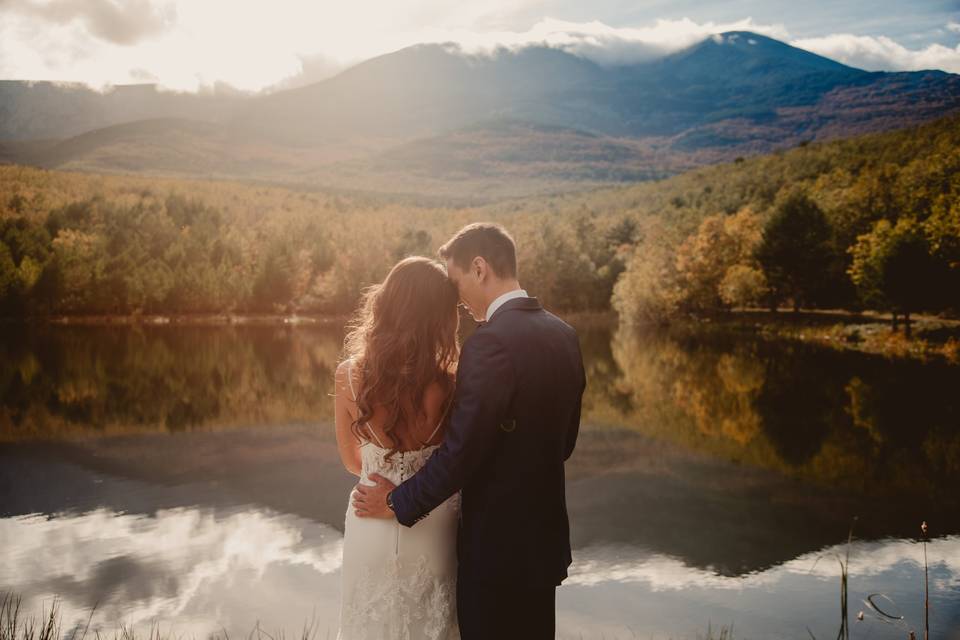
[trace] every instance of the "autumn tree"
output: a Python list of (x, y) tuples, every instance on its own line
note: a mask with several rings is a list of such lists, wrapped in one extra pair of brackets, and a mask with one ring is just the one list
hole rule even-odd
[(621, 321), (627, 324), (665, 324), (679, 312), (682, 295), (679, 285), (676, 267), (676, 250), (670, 229), (660, 220), (646, 222), (641, 231), (641, 240), (634, 248), (627, 260), (625, 269), (613, 288), (612, 305), (619, 315)]
[[(686, 239), (676, 251), (676, 270), (682, 298), (681, 305), (685, 310), (709, 313), (724, 309), (734, 302), (745, 304), (756, 301), (763, 291), (753, 253), (761, 238), (760, 217), (748, 208), (744, 208), (732, 215), (716, 214), (703, 220), (697, 231)], [(740, 286), (734, 287), (732, 281), (738, 277), (743, 285), (752, 278), (753, 290), (748, 292), (748, 287)], [(731, 294), (735, 288), (737, 295)]]

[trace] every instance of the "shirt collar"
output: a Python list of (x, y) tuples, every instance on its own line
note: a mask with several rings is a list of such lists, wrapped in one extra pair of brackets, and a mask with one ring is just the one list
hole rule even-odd
[(502, 294), (492, 301), (488, 307), (483, 321), (488, 322), (496, 310), (506, 302), (511, 299), (522, 297), (529, 297), (525, 289), (516, 289)]

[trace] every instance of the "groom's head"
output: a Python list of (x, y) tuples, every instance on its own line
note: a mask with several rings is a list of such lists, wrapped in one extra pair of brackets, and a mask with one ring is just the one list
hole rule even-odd
[(476, 320), (484, 320), (488, 305), (501, 294), (518, 288), (516, 250), (514, 241), (505, 228), (498, 224), (489, 222), (480, 222), (465, 226), (438, 250), (439, 255), (446, 263), (448, 276), (457, 286), (461, 300)]

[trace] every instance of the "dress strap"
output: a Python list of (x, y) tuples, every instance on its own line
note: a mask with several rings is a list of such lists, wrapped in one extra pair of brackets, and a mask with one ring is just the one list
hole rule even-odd
[(427, 444), (431, 441), (439, 430), (443, 423), (445, 419), (450, 407), (452, 404), (452, 396), (446, 406), (443, 413), (433, 431), (430, 435), (426, 440)]
[(365, 424), (368, 430), (373, 437), (381, 448), (386, 448), (382, 443), (374, 430), (370, 424), (367, 421)]
[(443, 423), (443, 418), (444, 420), (443, 416), (438, 423), (433, 431), (427, 439), (426, 442), (429, 443), (434, 437), (439, 430), (440, 427)]
[[(353, 358), (348, 359), (348, 367), (347, 374), (349, 386), (354, 401), (356, 404), (357, 398), (354, 388), (352, 372), (353, 362)], [(369, 422), (365, 422), (364, 424), (377, 443), (381, 448), (385, 448)]]

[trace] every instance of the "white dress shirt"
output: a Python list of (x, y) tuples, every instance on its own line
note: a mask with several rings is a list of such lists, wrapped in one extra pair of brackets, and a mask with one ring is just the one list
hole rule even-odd
[(506, 302), (511, 299), (522, 297), (529, 297), (525, 289), (515, 289), (499, 296), (490, 303), (485, 314), (485, 321), (489, 321), (495, 311)]

